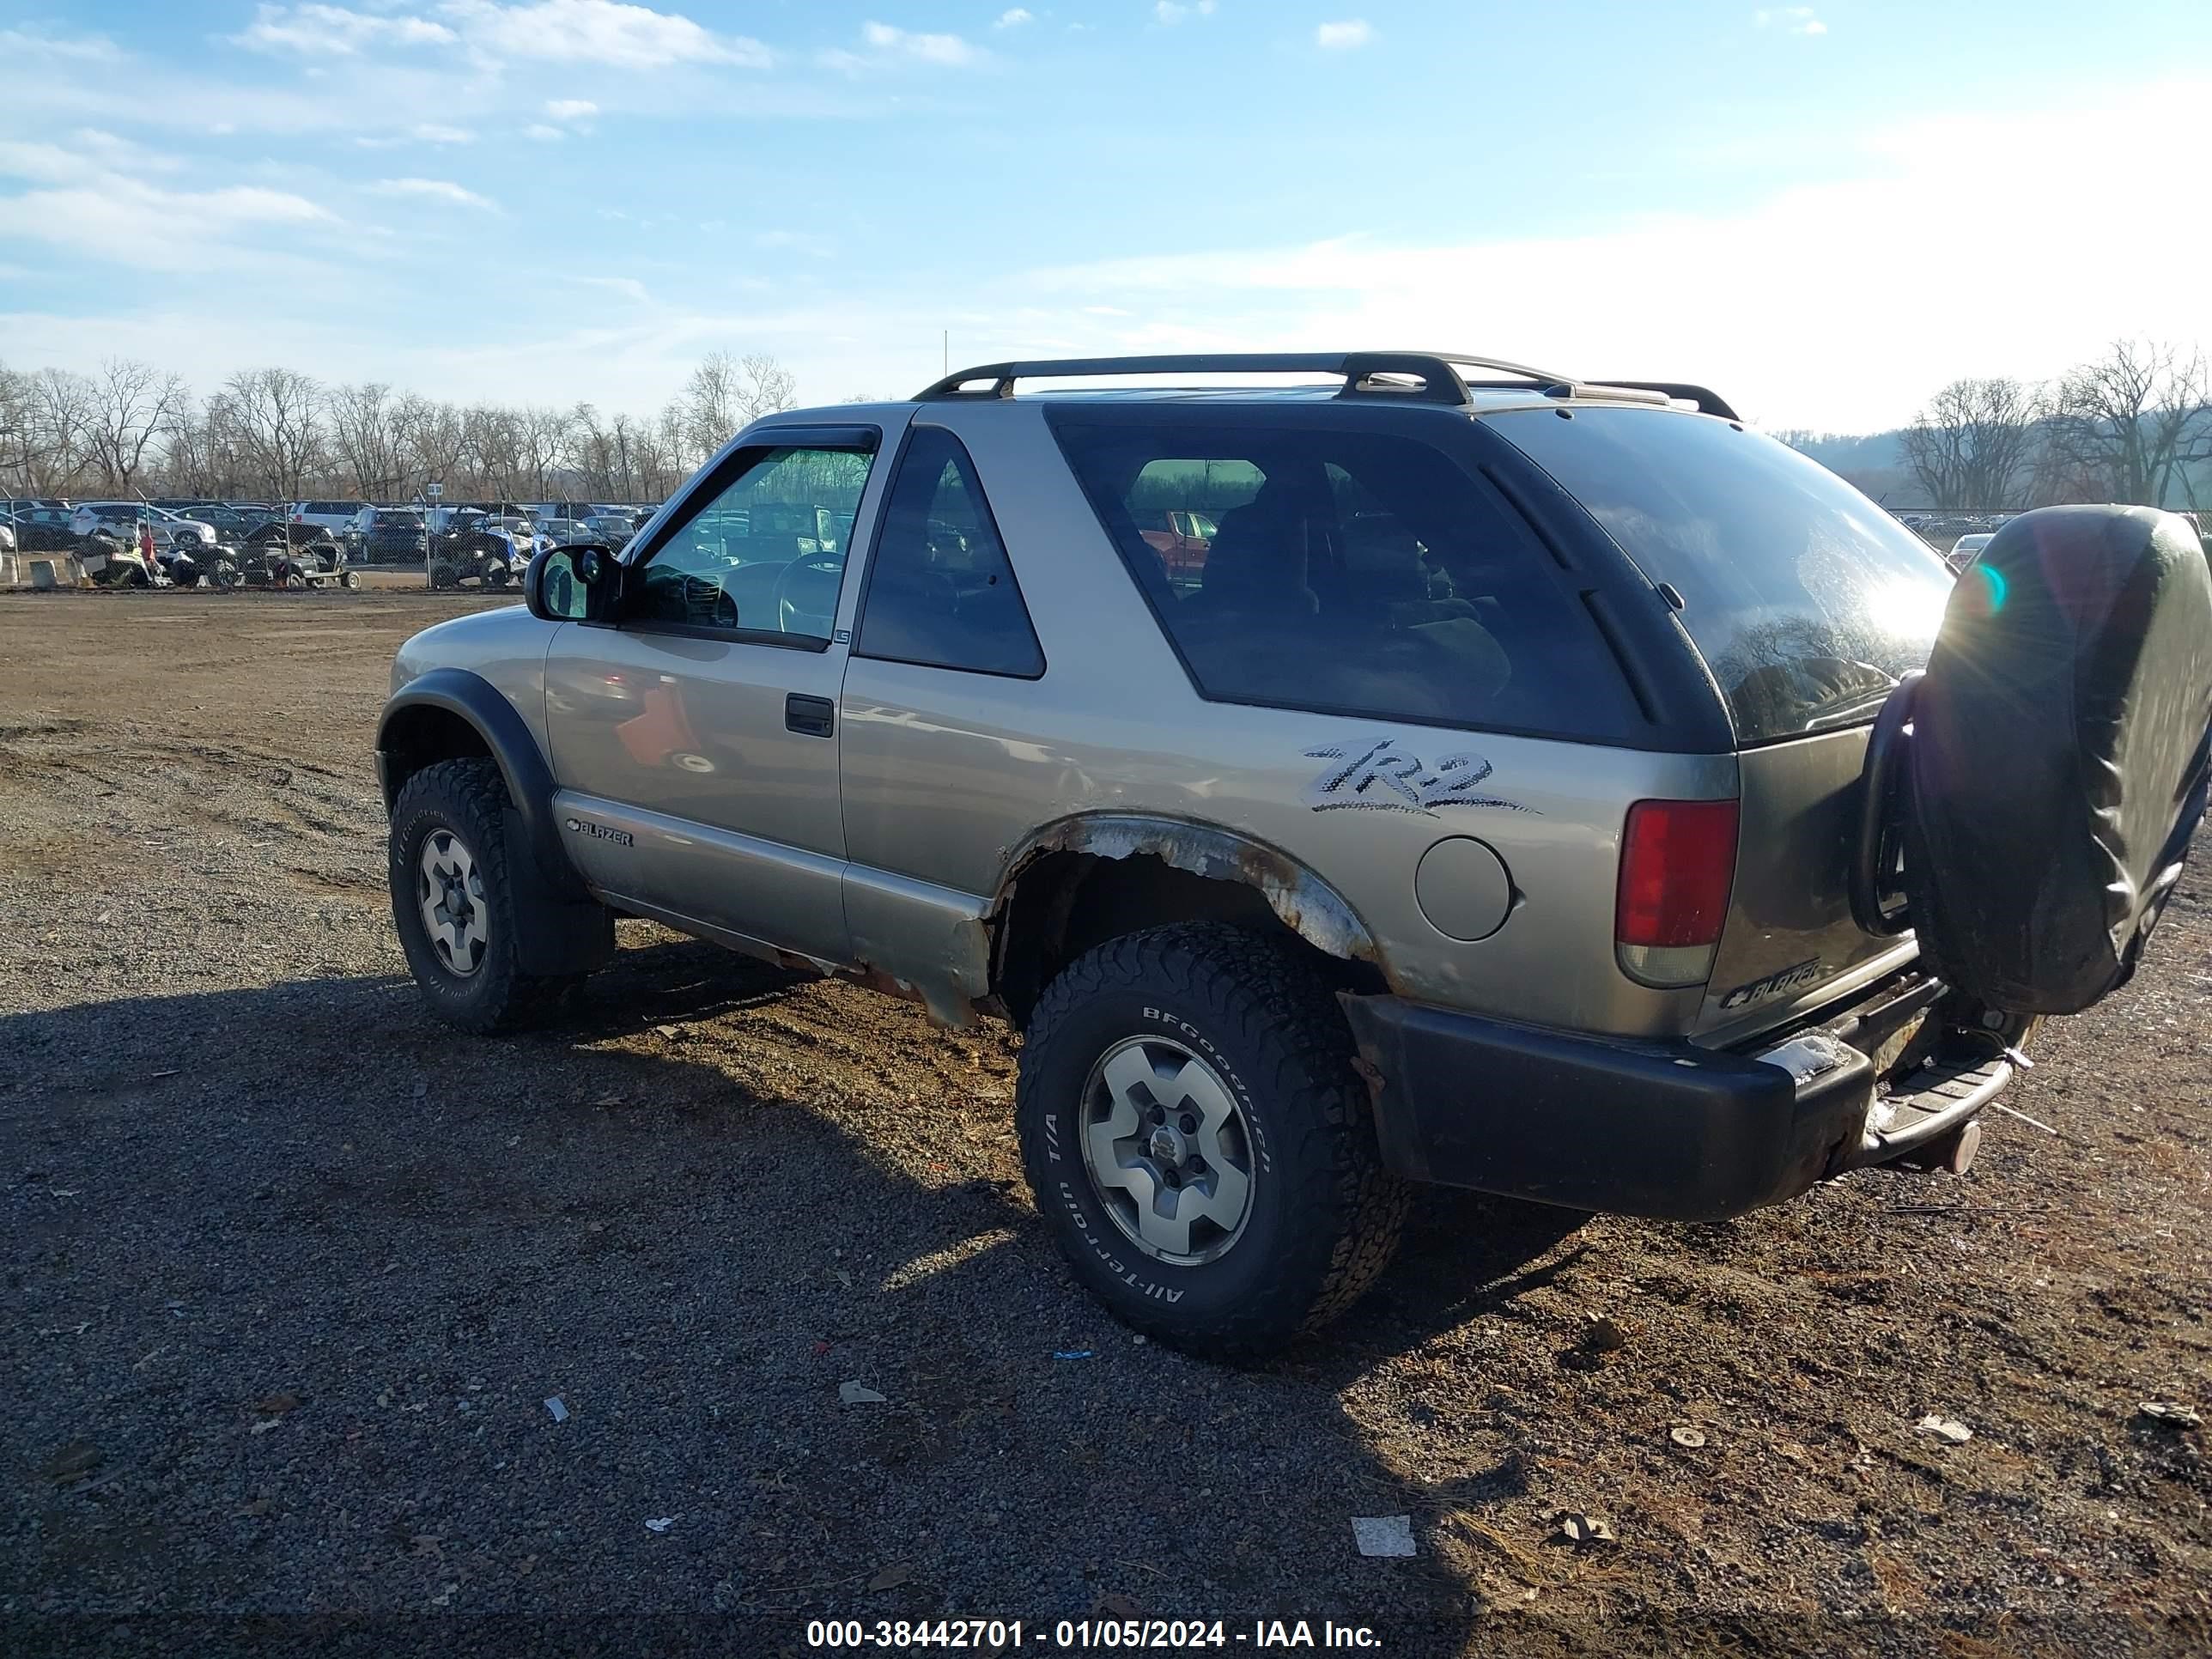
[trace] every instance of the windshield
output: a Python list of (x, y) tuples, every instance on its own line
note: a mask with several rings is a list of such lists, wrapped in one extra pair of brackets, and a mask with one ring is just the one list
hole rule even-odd
[(1721, 686), (1741, 744), (1747, 745), (1870, 719), (1903, 673), (1925, 666), (1953, 583), (1942, 558), (1893, 517), (1818, 463), (1782, 444), (1719, 419), (1634, 407), (1577, 407), (1567, 421), (1551, 410), (1507, 411), (1488, 417), (1492, 426), (1543, 467), (1589, 512), (1654, 583), (1667, 583), (1681, 597), (1680, 619)]

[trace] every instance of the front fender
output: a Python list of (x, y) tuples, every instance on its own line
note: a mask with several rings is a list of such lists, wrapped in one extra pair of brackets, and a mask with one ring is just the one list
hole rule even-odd
[(429, 669), (393, 694), (380, 719), (377, 739), (378, 764), (387, 812), (397, 797), (403, 776), (392, 763), (408, 751), (407, 726), (427, 709), (459, 717), (477, 732), (500, 768), (521, 829), (545, 880), (564, 897), (583, 896), (584, 886), (568, 858), (552, 804), (556, 784), (549, 764), (522, 716), (507, 698), (480, 676), (463, 669), (447, 666)]

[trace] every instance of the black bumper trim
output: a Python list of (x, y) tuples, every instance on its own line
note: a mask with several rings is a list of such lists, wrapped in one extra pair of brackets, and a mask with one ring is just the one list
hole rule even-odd
[(1782, 1044), (1774, 1063), (1679, 1042), (1595, 1039), (1414, 1004), (1392, 996), (1342, 996), (1371, 1091), (1384, 1164), (1406, 1177), (1585, 1209), (1684, 1220), (1720, 1219), (1795, 1197), (1839, 1168), (1860, 1146), (1875, 1084), (1873, 1065), (1864, 1054), (1830, 1039)]

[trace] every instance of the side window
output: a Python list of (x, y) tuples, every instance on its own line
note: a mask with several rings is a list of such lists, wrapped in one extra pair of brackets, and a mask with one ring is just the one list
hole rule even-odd
[(1627, 684), (1589, 616), (1510, 510), (1441, 448), (1411, 436), (1346, 428), (1089, 422), (1072, 417), (1052, 422), (1064, 453), (1204, 697), (1215, 701), (1608, 741), (1635, 725)]
[(1030, 678), (1044, 673), (1043, 656), (969, 454), (955, 436), (940, 428), (916, 427), (893, 479), (860, 617), (855, 654), (929, 666)]
[(860, 451), (780, 447), (756, 453), (726, 486), (697, 507), (653, 553), (623, 600), (623, 621), (781, 635), (817, 645), (829, 642), (854, 523), (872, 456)]

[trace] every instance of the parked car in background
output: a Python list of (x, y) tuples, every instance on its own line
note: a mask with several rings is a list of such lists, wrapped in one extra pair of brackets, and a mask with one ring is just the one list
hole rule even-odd
[(420, 562), (428, 552), (428, 537), (424, 514), (412, 507), (364, 507), (347, 531), (345, 540), (352, 556), (368, 562)]
[(189, 510), (191, 516), (213, 526), (220, 544), (240, 545), (258, 528), (274, 520), (276, 515), (273, 507), (243, 507), (220, 503), (197, 505)]
[(334, 537), (342, 536), (364, 504), (357, 501), (318, 500), (296, 502), (289, 506), (286, 516), (291, 523), (313, 525), (330, 531)]
[(432, 586), (448, 588), (472, 580), (487, 587), (504, 587), (519, 579), (541, 540), (527, 517), (494, 514), (471, 508), (456, 511), (445, 532), (437, 537), (429, 556)]
[(1945, 556), (1954, 572), (1964, 570), (1979, 552), (1994, 539), (1994, 532), (1979, 532), (1961, 536)]
[(1179, 589), (1192, 587), (1200, 580), (1206, 551), (1218, 530), (1214, 520), (1203, 513), (1184, 510), (1169, 510), (1159, 515), (1158, 524), (1140, 532), (1143, 538), (1159, 556), (1170, 581)]
[(538, 520), (537, 527), (540, 534), (556, 545), (572, 545), (588, 542), (608, 544), (617, 550), (626, 544), (635, 530), (626, 516), (597, 514), (583, 519), (558, 518)]
[(72, 510), (64, 504), (46, 504), (26, 501), (8, 502), (7, 520), (13, 532), (18, 551), (26, 553), (65, 551), (77, 540), (70, 526)]
[(625, 548), (638, 527), (635, 522), (628, 514), (601, 512), (584, 521), (590, 533), (587, 538), (604, 542), (618, 552)]
[(212, 547), (218, 540), (214, 526), (204, 520), (190, 519), (143, 501), (81, 502), (71, 513), (71, 530), (79, 537), (91, 536), (101, 526), (121, 530), (134, 536), (139, 522), (151, 523), (156, 542), (165, 547), (181, 543)]

